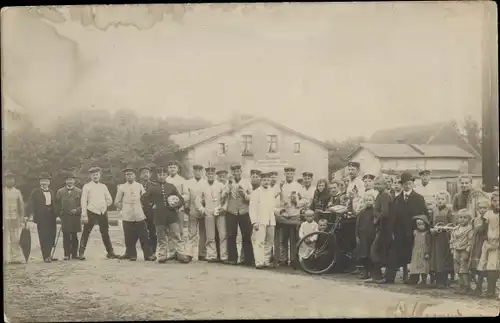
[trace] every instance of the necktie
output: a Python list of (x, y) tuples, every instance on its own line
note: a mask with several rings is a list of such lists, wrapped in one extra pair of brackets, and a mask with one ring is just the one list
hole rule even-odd
[(408, 193), (407, 195), (405, 192), (404, 197), (405, 202), (407, 202), (408, 198)]

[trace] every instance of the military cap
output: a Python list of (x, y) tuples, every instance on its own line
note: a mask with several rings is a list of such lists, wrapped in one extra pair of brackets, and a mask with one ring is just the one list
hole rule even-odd
[(141, 172), (142, 170), (146, 170), (151, 171), (151, 169), (152, 167), (148, 165), (143, 165), (137, 169), (139, 170), (137, 171)]
[(302, 176), (305, 177), (313, 177), (313, 173), (309, 172), (303, 172)]
[(251, 171), (250, 169), (250, 174), (252, 175), (256, 174), (254, 175), (259, 175), (259, 177), (262, 173), (261, 171), (256, 169), (252, 169)]
[(295, 172), (296, 169), (293, 167), (285, 167), (284, 170), (284, 172)]
[(347, 166), (350, 167), (354, 167), (359, 169), (360, 168), (360, 164), (359, 162), (351, 161), (349, 162), (348, 162)]
[(38, 179), (40, 180), (44, 179), (51, 180), (51, 178), (50, 174), (46, 172), (42, 172), (39, 176)]
[(260, 177), (263, 178), (268, 178), (272, 175), (268, 172), (264, 172), (260, 174)]
[(237, 170), (241, 170), (241, 165), (233, 165), (231, 166), (230, 167), (230, 168), (232, 171)]
[(400, 177), (401, 181), (401, 183), (405, 183), (409, 181), (414, 181), (414, 177), (409, 173), (407, 172), (403, 172)]
[(127, 172), (131, 172), (135, 173), (136, 171), (136, 170), (132, 165), (128, 165), (121, 171), (125, 173)]
[(7, 170), (4, 174), (4, 178), (14, 178), (15, 176), (12, 172), (8, 171)]
[(269, 176), (277, 176), (278, 174), (278, 172), (276, 171), (272, 171), (268, 173), (271, 175)]
[(374, 180), (376, 177), (375, 175), (368, 173), (366, 174), (362, 177), (363, 180), (368, 179)]
[(180, 163), (176, 160), (172, 160), (167, 163), (167, 167), (170, 166), (174, 165), (178, 167), (180, 167)]
[(205, 171), (208, 172), (215, 172), (216, 170), (216, 168), (212, 166), (209, 166), (205, 168)]
[(156, 169), (156, 173), (166, 173), (167, 171), (167, 167), (163, 166), (157, 166)]
[(420, 176), (429, 175), (431, 174), (431, 171), (429, 170), (421, 170), (419, 173)]
[(199, 164), (195, 164), (191, 167), (195, 170), (203, 170), (203, 166)]
[(218, 175), (222, 174), (226, 174), (229, 172), (226, 170), (219, 170), (215, 173)]
[(101, 170), (101, 168), (97, 166), (89, 168), (88, 172), (92, 174), (93, 173), (100, 172)]

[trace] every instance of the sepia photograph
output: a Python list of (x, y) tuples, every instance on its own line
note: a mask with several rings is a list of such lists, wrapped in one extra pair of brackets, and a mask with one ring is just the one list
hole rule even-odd
[(500, 315), (499, 121), (497, 4), (493, 1), (377, 1), (369, 2), (203, 3), (85, 5), (1, 7), (1, 84), (4, 323), (47, 322), (442, 317), (495, 317)]

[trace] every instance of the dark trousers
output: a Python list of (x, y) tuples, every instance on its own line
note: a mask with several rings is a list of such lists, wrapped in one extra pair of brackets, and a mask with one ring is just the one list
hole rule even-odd
[(77, 258), (78, 244), (78, 233), (74, 232), (63, 232), (63, 240), (64, 256), (67, 257)]
[(242, 247), (244, 251), (245, 257), (245, 264), (251, 266), (254, 262), (254, 257), (252, 244), (251, 240), (252, 228), (251, 222), (249, 214), (245, 214), (235, 215), (227, 212), (226, 218), (227, 240), (228, 260), (234, 262), (238, 261), (238, 255), (236, 239), (239, 225), (242, 236)]
[(156, 253), (157, 247), (157, 240), (156, 229), (154, 225), (153, 215), (153, 211), (151, 210), (152, 211), (147, 211), (146, 218), (147, 232), (148, 230), (148, 236), (152, 250), (153, 254)]
[[(290, 224), (284, 224), (280, 223), (279, 226), (280, 248), (279, 262), (287, 264), (289, 260), (292, 265), (296, 262), (297, 246), (298, 240), (298, 229), (296, 225)], [(290, 250), (288, 245), (288, 244), (290, 244)], [(289, 256), (289, 251), (290, 253), (290, 259)]]
[(89, 237), (90, 234), (94, 226), (97, 224), (99, 227), (103, 243), (108, 254), (114, 254), (109, 234), (109, 227), (107, 211), (105, 214), (98, 214), (88, 211), (87, 210), (88, 216), (88, 222), (83, 226), (83, 230), (80, 243), (80, 255), (84, 254)]
[(57, 226), (55, 221), (47, 221), (43, 222), (37, 223), (37, 230), (43, 259), (50, 258), (52, 250), (55, 245), (55, 241), (57, 232)]
[(125, 244), (126, 248), (125, 254), (131, 258), (137, 258), (137, 254), (136, 245), (139, 239), (141, 246), (145, 258), (149, 258), (153, 254), (149, 239), (149, 235), (145, 219), (141, 221), (122, 221), (125, 240)]

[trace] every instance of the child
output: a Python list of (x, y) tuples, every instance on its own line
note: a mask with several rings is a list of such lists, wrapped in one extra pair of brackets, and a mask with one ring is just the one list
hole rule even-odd
[(485, 213), (484, 217), (487, 223), (487, 237), (483, 244), (481, 256), (477, 269), (486, 274), (487, 278), (487, 290), (486, 297), (490, 298), (494, 298), (496, 297), (495, 293), (496, 285), (499, 275), (500, 267), (499, 242), (500, 237), (499, 216), (499, 195), (498, 191), (492, 192), (491, 201), (491, 209)]
[(426, 285), (427, 279), (427, 275), (429, 274), (430, 244), (429, 222), (426, 215), (419, 215), (412, 218), (416, 221), (416, 230), (414, 230), (414, 240), (411, 261), (410, 266), (410, 270), (411, 276), (414, 276), (409, 280), (412, 282), (418, 282), (418, 278), (414, 275), (420, 275), (421, 280), (420, 285)]
[(471, 292), (469, 281), (469, 258), (472, 245), (473, 231), (470, 223), (471, 217), (470, 211), (467, 209), (461, 209), (457, 214), (458, 227), (451, 232), (450, 248), (452, 252), (454, 261), (454, 272), (458, 275), (460, 283), (460, 289), (457, 293), (463, 294), (467, 294)]
[(368, 279), (371, 268), (370, 253), (370, 249), (375, 237), (374, 211), (373, 206), (375, 202), (375, 198), (374, 194), (368, 193), (363, 197), (365, 208), (357, 215), (355, 233), (357, 246), (355, 252), (360, 264), (362, 265), (362, 272), (361, 279)]
[(476, 204), (476, 209), (477, 213), (475, 218), (472, 220), (473, 234), (473, 241), (470, 258), (470, 264), (469, 262), (472, 277), (477, 278), (476, 288), (474, 292), (477, 296), (481, 296), (482, 292), (482, 287), (484, 279), (484, 273), (481, 271), (477, 272), (477, 266), (479, 262), (484, 241), (487, 239), (487, 225), (484, 216), (489, 209), (490, 203), (487, 199), (479, 199)]
[[(299, 229), (299, 239), (301, 239), (309, 234), (313, 232), (318, 232), (318, 224), (314, 220), (314, 211), (308, 209), (305, 213), (305, 221), (301, 225)], [(301, 258), (307, 258), (314, 250), (314, 244), (317, 238), (317, 235), (312, 235), (314, 236), (308, 238), (305, 242), (305, 246), (306, 246), (305, 250), (300, 250)]]
[[(447, 281), (448, 275), (453, 269), (453, 258), (451, 253), (449, 244), (450, 236), (448, 232), (444, 231), (439, 232), (431, 231), (431, 248), (430, 269), (433, 274), (435, 287), (439, 288), (443, 288), (447, 287)], [(443, 225), (446, 225), (454, 222), (453, 216), (451, 210), (448, 206), (451, 197), (448, 192), (444, 191), (436, 193), (436, 206), (430, 216), (432, 227), (439, 223)]]

